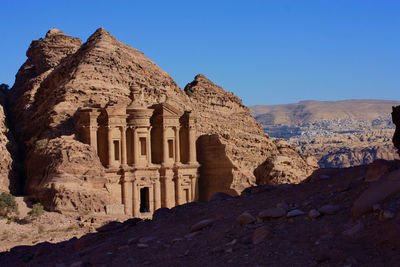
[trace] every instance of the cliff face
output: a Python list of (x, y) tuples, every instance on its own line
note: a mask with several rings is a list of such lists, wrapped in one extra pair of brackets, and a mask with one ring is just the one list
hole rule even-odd
[(14, 156), (17, 152), (17, 148), (15, 142), (8, 126), (6, 122), (6, 91), (3, 91), (3, 89), (0, 89), (0, 192), (6, 192), (17, 193), (17, 189), (18, 185), (17, 180), (17, 174), (15, 171), (15, 165)]
[[(310, 175), (315, 168), (311, 166), (297, 154), (293, 148), (288, 146), (284, 149), (265, 135), (261, 126), (250, 114), (249, 109), (243, 105), (240, 99), (232, 93), (224, 90), (202, 75), (197, 75), (193, 82), (189, 83), (184, 90), (189, 97), (198, 117), (198, 128), (200, 137), (198, 141), (198, 157), (201, 164), (201, 176), (204, 181), (200, 182), (206, 197), (217, 191), (226, 191), (226, 184), (230, 185), (230, 193), (237, 194), (250, 185), (270, 183), (281, 183), (285, 182), (296, 183)], [(272, 165), (282, 171), (278, 174), (272, 169), (254, 171), (267, 160)], [(285, 163), (274, 159), (285, 155), (292, 165)], [(293, 169), (294, 165), (302, 166), (303, 170)], [(287, 180), (281, 180), (282, 175), (287, 176)]]
[[(130, 88), (139, 87), (144, 92), (143, 104), (148, 106), (166, 101), (177, 108), (191, 110), (198, 116), (198, 158), (204, 165), (202, 169), (206, 172), (218, 166), (207, 164), (212, 156), (221, 159), (227, 175), (210, 175), (203, 179), (204, 185), (221, 184), (211, 189), (238, 194), (246, 187), (255, 183), (254, 169), (269, 156), (279, 154), (279, 150), (263, 133), (258, 123), (251, 117), (247, 108), (242, 105), (240, 99), (217, 86), (200, 74), (183, 92), (168, 74), (137, 50), (120, 42), (104, 29), (98, 29), (82, 46), (79, 39), (67, 36), (63, 32), (54, 29), (49, 31), (44, 39), (33, 41), (27, 53), (28, 59), (17, 74), (15, 86), (11, 89), (13, 108), (12, 112), (16, 130), (26, 148), (25, 166), (27, 177), (25, 185), (26, 193), (36, 198), (51, 209), (64, 211), (89, 210), (100, 211), (105, 203), (114, 202), (107, 186), (109, 182), (102, 166), (94, 150), (76, 139), (73, 121), (77, 108), (97, 103), (102, 107), (109, 103), (126, 104), (130, 102)], [(220, 152), (215, 154), (213, 148)]]

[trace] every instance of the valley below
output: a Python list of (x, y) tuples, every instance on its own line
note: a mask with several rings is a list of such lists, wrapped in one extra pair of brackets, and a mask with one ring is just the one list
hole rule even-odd
[(274, 138), (284, 138), (302, 155), (311, 155), (316, 158), (320, 167), (325, 168), (333, 167), (340, 168), (368, 164), (377, 159), (385, 159), (389, 160), (398, 159), (392, 140), (395, 128), (390, 115), (392, 106), (400, 105), (400, 101), (372, 100), (346, 100), (342, 101), (304, 101), (294, 104), (290, 104), (267, 106), (251, 106), (252, 115), (261, 123), (265, 133)]

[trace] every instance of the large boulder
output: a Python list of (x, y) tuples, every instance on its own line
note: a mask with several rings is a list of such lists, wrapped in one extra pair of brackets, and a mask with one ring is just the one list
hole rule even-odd
[(311, 175), (318, 167), (317, 161), (312, 157), (303, 157), (296, 153), (293, 147), (290, 146), (289, 143), (282, 139), (275, 139), (274, 142), (280, 154), (269, 156), (254, 172), (257, 178), (257, 184), (262, 185), (266, 184), (270, 185), (274, 185), (294, 183), (297, 184), (301, 182), (307, 177)]

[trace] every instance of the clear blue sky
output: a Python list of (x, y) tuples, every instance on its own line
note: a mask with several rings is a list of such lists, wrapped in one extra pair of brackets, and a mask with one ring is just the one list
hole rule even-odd
[(81, 38), (83, 42), (99, 27), (103, 27), (120, 40), (138, 49), (171, 75), (182, 88), (199, 73), (204, 74), (217, 84), (241, 97), (245, 105), (290, 103), (304, 100), (375, 99), (400, 99), (400, 1), (372, 0), (353, 0), (233, 1), (95, 1), (39, 1), (0, 0), (2, 15), (0, 27), (0, 81), (12, 85), (18, 68), (26, 59), (26, 51), (31, 41), (43, 37), (50, 28), (59, 28), (69, 35)]

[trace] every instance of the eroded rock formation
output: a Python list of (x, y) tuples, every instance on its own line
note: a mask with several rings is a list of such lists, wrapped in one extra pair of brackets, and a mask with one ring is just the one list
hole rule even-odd
[[(204, 159), (202, 170), (204, 184), (219, 184), (205, 193), (203, 199), (218, 191), (238, 194), (246, 187), (257, 183), (253, 171), (267, 158), (281, 153), (275, 144), (263, 134), (262, 128), (250, 115), (248, 108), (243, 106), (240, 99), (216, 85), (200, 74), (183, 91), (168, 74), (137, 50), (120, 42), (104, 29), (98, 29), (82, 46), (79, 39), (68, 36), (58, 30), (54, 29), (49, 31), (44, 39), (33, 41), (27, 53), (28, 58), (17, 74), (15, 84), (12, 89), (13, 117), (20, 140), (25, 146), (26, 154), (25, 166), (27, 177), (25, 189), (27, 194), (46, 204), (49, 209), (64, 211), (80, 210), (92, 207), (94, 211), (99, 211), (105, 203), (120, 203), (121, 199), (115, 199), (107, 186), (110, 182), (94, 150), (78, 140), (74, 126), (74, 117), (78, 108), (97, 104), (101, 107), (111, 104), (129, 104), (131, 87), (142, 88), (144, 106), (165, 102), (182, 110), (191, 110), (198, 118), (197, 124), (198, 140), (198, 160)], [(297, 180), (305, 179), (304, 173), (294, 174)], [(221, 161), (226, 168), (221, 171), (217, 169)], [(289, 156), (302, 160), (295, 152)], [(217, 161), (209, 161), (210, 153)], [(61, 192), (72, 192), (67, 195)]]
[(13, 155), (16, 155), (17, 149), (9, 128), (6, 122), (6, 93), (5, 88), (0, 89), (0, 192), (8, 192), (17, 193), (17, 175), (14, 169), (15, 165)]

